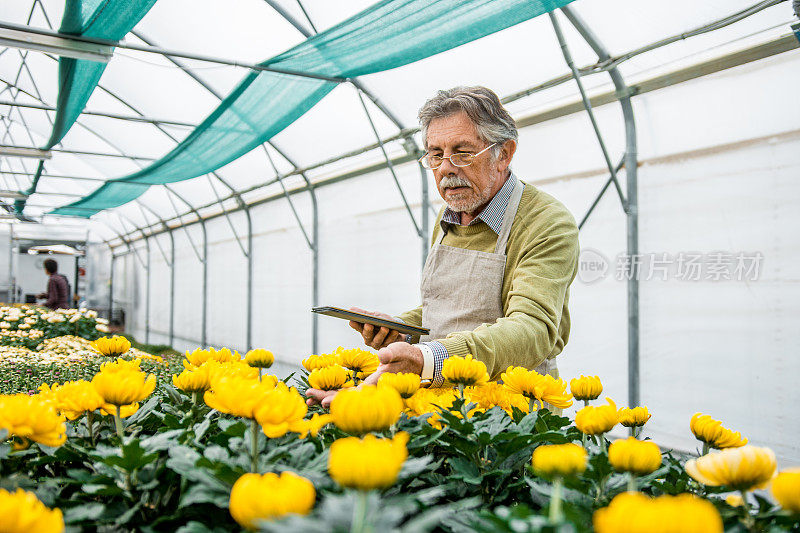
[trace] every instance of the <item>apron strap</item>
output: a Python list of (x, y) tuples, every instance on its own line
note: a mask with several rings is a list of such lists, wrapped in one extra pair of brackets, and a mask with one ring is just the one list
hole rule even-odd
[(441, 230), (440, 235), (435, 244), (441, 244), (447, 232), (442, 226), (441, 224), (440, 226), (439, 226), (442, 231)]
[(496, 243), (495, 252), (497, 254), (506, 255), (506, 248), (512, 225), (521, 199), (524, 186), (523, 183), (512, 175), (512, 178), (516, 180), (510, 199), (504, 214), (501, 230)]

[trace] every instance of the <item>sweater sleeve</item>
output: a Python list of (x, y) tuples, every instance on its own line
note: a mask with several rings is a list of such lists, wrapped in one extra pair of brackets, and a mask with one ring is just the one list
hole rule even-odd
[(569, 286), (576, 276), (579, 252), (578, 229), (574, 219), (568, 211), (556, 211), (543, 228), (537, 228), (530, 232), (531, 238), (521, 246), (518, 262), (510, 274), (512, 278), (509, 292), (506, 300), (504, 316), (490, 324), (484, 324), (471, 331), (454, 332), (439, 340), (444, 346), (449, 356), (471, 354), (485, 363), (491, 376), (495, 379), (511, 365), (533, 369), (552, 353), (558, 338), (563, 309)]
[(405, 323), (411, 325), (419, 327), (423, 326), (422, 325), (422, 307), (421, 305), (416, 308), (405, 312), (396, 316)]

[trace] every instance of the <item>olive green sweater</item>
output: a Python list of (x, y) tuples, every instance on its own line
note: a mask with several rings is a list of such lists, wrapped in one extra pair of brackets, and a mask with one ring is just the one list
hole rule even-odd
[[(502, 289), (503, 317), (492, 324), (484, 324), (471, 331), (458, 331), (450, 333), (443, 339), (433, 339), (441, 342), (450, 356), (471, 354), (485, 363), (492, 379), (496, 380), (511, 365), (533, 369), (549, 357), (554, 357), (562, 351), (569, 338), (570, 318), (568, 309), (569, 287), (577, 275), (579, 250), (578, 229), (573, 216), (565, 206), (553, 197), (530, 184), (526, 184), (511, 230), (507, 247), (507, 258)], [(451, 225), (442, 242), (443, 245), (493, 253), (498, 235), (482, 220), (470, 226)], [(397, 316), (408, 324), (422, 326), (422, 306)], [(445, 209), (440, 209), (432, 236), (432, 243), (437, 240), (442, 230), (440, 220)]]

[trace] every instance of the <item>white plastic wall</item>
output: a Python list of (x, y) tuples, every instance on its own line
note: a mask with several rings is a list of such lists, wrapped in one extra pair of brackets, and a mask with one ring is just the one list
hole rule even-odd
[[(639, 144), (639, 253), (669, 254), (673, 260), (680, 252), (763, 254), (756, 280), (678, 280), (672, 261), (664, 279), (640, 279), (641, 399), (654, 415), (646, 430), (661, 445), (695, 449), (687, 423), (696, 410), (713, 415), (759, 444), (772, 446), (783, 464), (800, 461), (800, 430), (793, 412), (800, 398), (794, 382), (800, 373), (800, 337), (795, 324), (799, 305), (797, 276), (800, 185), (800, 107), (795, 96), (800, 77), (800, 56), (785, 54), (634, 98)], [(422, 246), (387, 170), (319, 189), (320, 304), (363, 307), (397, 314), (418, 304)], [(558, 359), (564, 378), (597, 373), (603, 380), (607, 394), (623, 406), (627, 400), (626, 283), (616, 278), (617, 257), (626, 251), (625, 217), (612, 186), (580, 233), (582, 250), (593, 250), (607, 261), (607, 275), (591, 283), (579, 279), (572, 285), (570, 307), (573, 323), (569, 343)], [(253, 346), (271, 349), (282, 363), (296, 364), (311, 352), (311, 254), (286, 202), (282, 200), (253, 207)], [(514, 168), (519, 177), (560, 198), (579, 221), (606, 179), (602, 159), (585, 114), (575, 114), (522, 130)], [(246, 260), (225, 217), (208, 221), (208, 344), (246, 350)], [(200, 346), (201, 265), (182, 230), (174, 232), (176, 254), (174, 347), (184, 350)], [(150, 342), (169, 342), (169, 268), (151, 239)], [(343, 321), (319, 317), (319, 350), (328, 352), (339, 345), (358, 346), (359, 338)], [(607, 143), (616, 160), (624, 150), (622, 118), (617, 104), (596, 109)], [(419, 221), (420, 173), (414, 164), (397, 167), (403, 188)], [(307, 193), (293, 197), (307, 230), (311, 233), (311, 205)], [(128, 255), (125, 273), (143, 287), (143, 269)], [(134, 335), (144, 339), (143, 302), (136, 304)], [(244, 213), (234, 213), (231, 221), (242, 239), (247, 234)], [(199, 225), (188, 228), (197, 247), (203, 243)], [(430, 198), (439, 207), (437, 191), (429, 176)], [(169, 258), (169, 236), (157, 237)]]

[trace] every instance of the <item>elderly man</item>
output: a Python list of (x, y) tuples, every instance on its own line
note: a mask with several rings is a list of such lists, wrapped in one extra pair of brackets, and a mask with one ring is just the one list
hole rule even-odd
[[(516, 178), (509, 167), (517, 147), (518, 133), (514, 122), (495, 93), (485, 87), (459, 87), (438, 93), (421, 108), (419, 116), (426, 155), (419, 161), (433, 172), (438, 190), (446, 205), (437, 218), (432, 237), (432, 246), (424, 268), (421, 283), (422, 306), (397, 316), (406, 323), (430, 328), (430, 335), (420, 339), (353, 321), (350, 325), (361, 333), (367, 345), (379, 350), (380, 367), (366, 382), (376, 382), (382, 372), (414, 372), (438, 386), (443, 385), (442, 364), (449, 357), (471, 354), (485, 363), (493, 381), (511, 365), (521, 366), (558, 377), (555, 359), (567, 343), (570, 327), (568, 307), (569, 287), (577, 273), (579, 249), (577, 225), (572, 215), (556, 198)], [(311, 389), (309, 403), (330, 404), (332, 394)], [(370, 313), (391, 319), (383, 313)]]

